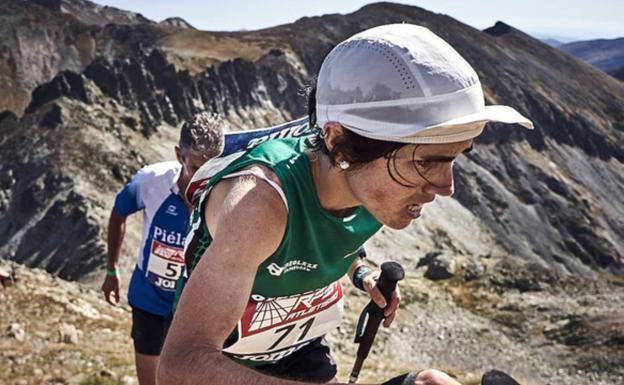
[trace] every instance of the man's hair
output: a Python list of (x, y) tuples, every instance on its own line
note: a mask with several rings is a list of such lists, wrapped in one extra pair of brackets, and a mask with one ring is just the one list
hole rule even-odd
[(201, 152), (205, 157), (210, 158), (216, 156), (222, 151), (224, 144), (224, 133), (225, 123), (217, 114), (213, 113), (202, 112), (193, 116), (184, 122), (181, 128), (179, 143), (180, 148), (184, 150), (190, 149)]

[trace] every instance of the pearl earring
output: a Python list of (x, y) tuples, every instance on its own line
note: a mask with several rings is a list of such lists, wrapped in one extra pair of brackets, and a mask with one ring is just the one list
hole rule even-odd
[(345, 160), (341, 160), (340, 162), (339, 160), (339, 167), (343, 170), (345, 170), (349, 168), (350, 167), (350, 163), (349, 162)]

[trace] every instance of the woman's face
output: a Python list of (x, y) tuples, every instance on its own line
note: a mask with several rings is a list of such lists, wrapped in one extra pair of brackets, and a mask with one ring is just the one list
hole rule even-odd
[(454, 190), (452, 169), (455, 158), (472, 147), (472, 139), (460, 142), (445, 144), (435, 144), (405, 145), (386, 157), (379, 158), (359, 168), (347, 173), (347, 182), (358, 201), (381, 222), (394, 229), (402, 229), (409, 225), (411, 221), (419, 217), (422, 209), (425, 204), (434, 200), (436, 195), (451, 196)]

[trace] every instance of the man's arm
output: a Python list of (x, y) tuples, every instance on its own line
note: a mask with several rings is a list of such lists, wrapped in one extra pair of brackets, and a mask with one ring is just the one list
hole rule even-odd
[(210, 232), (214, 234), (213, 241), (190, 277), (181, 298), (160, 359), (157, 380), (160, 385), (209, 384), (232, 385), (292, 385), (303, 383), (270, 377), (238, 364), (222, 354), (221, 349), (225, 340), (236, 325), (247, 305), (258, 266), (278, 248), (285, 230), (287, 214), (286, 207), (277, 193), (266, 182), (253, 177), (222, 182), (213, 187), (206, 210), (206, 218)]
[(150, 179), (150, 175), (144, 167), (132, 179), (117, 195), (109, 218), (107, 243), (108, 247), (107, 252), (107, 270), (105, 280), (101, 289), (103, 291), (106, 301), (113, 305), (119, 304), (120, 280), (118, 269), (118, 263), (126, 228), (126, 217), (144, 208), (140, 192), (141, 184)]
[(126, 225), (126, 217), (122, 216), (113, 208), (109, 220), (108, 226), (107, 251), (107, 274), (101, 289), (103, 291), (106, 301), (113, 305), (118, 304), (120, 297), (119, 293), (120, 289), (120, 282), (118, 274), (118, 262), (125, 233)]

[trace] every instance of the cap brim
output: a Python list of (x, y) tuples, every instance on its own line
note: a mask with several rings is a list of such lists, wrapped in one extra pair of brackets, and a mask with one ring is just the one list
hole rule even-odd
[(452, 143), (472, 139), (480, 135), (488, 122), (498, 122), (508, 124), (518, 124), (528, 129), (533, 129), (534, 127), (532, 122), (517, 111), (509, 106), (496, 105), (494, 106), (486, 106), (483, 111), (473, 114), (467, 115), (428, 127), (424, 130), (412, 136), (392, 139), (386, 138), (386, 140), (392, 140), (407, 143), (433, 144)]
[(518, 124), (528, 129), (533, 129), (534, 127), (532, 122), (510, 106), (496, 105), (493, 106), (485, 106), (482, 111), (446, 121), (420, 129), (419, 132), (409, 136), (392, 136), (379, 133), (365, 131), (358, 129), (358, 125), (352, 125), (342, 121), (341, 124), (347, 128), (361, 135), (372, 139), (405, 143), (424, 144), (437, 144), (458, 142), (474, 138), (480, 135), (488, 122), (498, 122), (508, 124)]
[(485, 106), (484, 110), (478, 113), (464, 116), (441, 123), (429, 128), (463, 125), (478, 122), (499, 122), (507, 124), (518, 124), (528, 129), (534, 129), (533, 123), (527, 118), (522, 115), (512, 107), (501, 105), (493, 105), (489, 106)]

